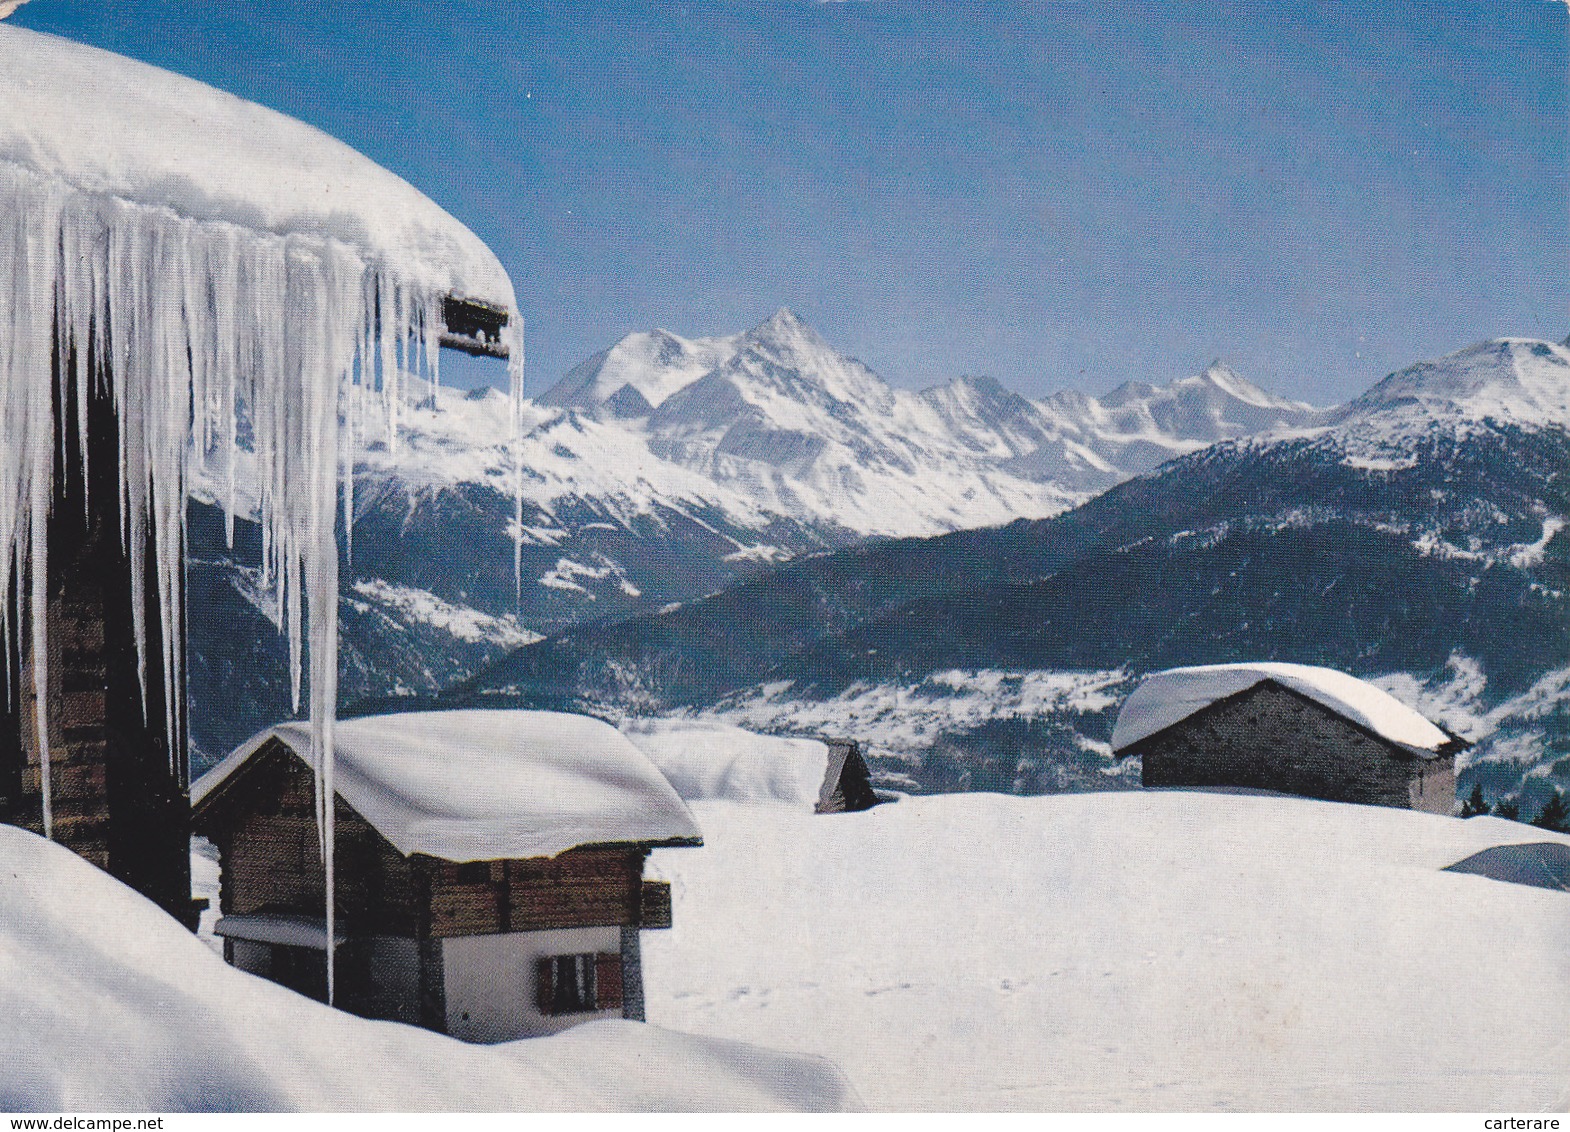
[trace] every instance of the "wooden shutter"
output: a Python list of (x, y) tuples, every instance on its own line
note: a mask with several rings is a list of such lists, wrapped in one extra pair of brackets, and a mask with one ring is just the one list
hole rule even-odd
[(556, 965), (553, 958), (539, 958), (536, 963), (537, 981), (537, 1005), (540, 1012), (548, 1016), (554, 1014), (555, 983)]
[(595, 956), (595, 996), (594, 1009), (599, 1010), (621, 1010), (623, 1006), (623, 983), (620, 953), (601, 953)]
[(672, 925), (672, 901), (671, 886), (668, 882), (649, 880), (643, 880), (641, 886), (640, 899), (640, 927), (647, 929), (669, 929)]

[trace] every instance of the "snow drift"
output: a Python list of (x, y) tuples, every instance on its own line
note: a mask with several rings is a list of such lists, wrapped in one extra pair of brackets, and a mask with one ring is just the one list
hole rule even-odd
[(706, 847), (654, 855), (654, 866), (673, 883), (675, 928), (647, 936), (644, 953), (649, 1018), (666, 1027), (817, 1053), (836, 1062), (874, 1109), (1527, 1111), (1570, 1104), (1570, 945), (1565, 934), (1570, 895), (1442, 870), (1489, 846), (1549, 841), (1570, 847), (1570, 838), (1494, 818), (1462, 819), (1308, 800), (1161, 791), (1021, 798), (976, 794), (910, 799), (862, 813), (816, 817), (788, 807), (695, 802)]
[(472, 1046), (420, 1029), (350, 1016), (233, 969), (152, 904), (65, 850), (21, 830), (0, 826), (0, 1085), (0, 1111), (675, 1110), (833, 1109), (856, 1105), (854, 1096), (838, 1072), (816, 1057), (781, 1054), (724, 1040), (682, 1035), (635, 1023), (615, 1021), (586, 1024), (560, 1036), (489, 1046)]

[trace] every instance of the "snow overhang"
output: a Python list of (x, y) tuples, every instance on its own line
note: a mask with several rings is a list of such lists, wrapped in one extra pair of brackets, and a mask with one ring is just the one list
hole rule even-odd
[(507, 311), (516, 310), (513, 288), (498, 259), (475, 234), (407, 182), (317, 128), (191, 79), (105, 51), (17, 27), (0, 24), (0, 161), (48, 178), (75, 191), (143, 207), (169, 210), (184, 220), (230, 224), (259, 233), (336, 241), (352, 247), (372, 268), (393, 273), (406, 285), (428, 293), (447, 293)]
[[(313, 949), (325, 951), (327, 936), (324, 918), (280, 913), (258, 913), (225, 915), (216, 922), (213, 930), (216, 935), (227, 939)], [(334, 939), (339, 946), (348, 939), (341, 927), (335, 927)]]

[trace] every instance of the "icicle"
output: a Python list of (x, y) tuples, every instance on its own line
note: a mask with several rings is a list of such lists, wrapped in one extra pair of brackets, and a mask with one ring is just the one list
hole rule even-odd
[(515, 592), (515, 610), (521, 613), (521, 593), (523, 530), (522, 524), (524, 496), (522, 446), (524, 408), (524, 386), (525, 330), (521, 313), (515, 311), (503, 330), (508, 342), (508, 361), (511, 441), (513, 460), (514, 519), (513, 524)]
[(432, 295), (427, 298), (423, 325), (426, 339), (426, 363), (431, 390), (432, 403), (434, 408), (436, 395), (440, 388), (440, 332), (444, 324), (443, 301), (442, 296)]
[(35, 478), (33, 486), (35, 497), (31, 503), (31, 530), (29, 536), (32, 670), (34, 699), (34, 723), (40, 767), (41, 817), (45, 838), (53, 839), (52, 765), (48, 706), (49, 688), (47, 617), (47, 500), (37, 499), (38, 482)]
[[(365, 396), (378, 396), (390, 446), (397, 441), (405, 368), (420, 366), (436, 386), (442, 297), (365, 262), (345, 244), (302, 236), (278, 237), (224, 223), (186, 221), (172, 212), (85, 193), (0, 160), (0, 436), (0, 644), (7, 649), (7, 689), (18, 687), (8, 658), (21, 633), (30, 651), (46, 830), (53, 831), (48, 705), (48, 532), (56, 451), (67, 443), (55, 406), (75, 405), (85, 478), (88, 404), (97, 389), (106, 391), (116, 407), (117, 486), (144, 710), (151, 690), (149, 667), (162, 685), (166, 727), (173, 743), (184, 735), (184, 660), (181, 635), (188, 459), (221, 461), (226, 537), (233, 546), (238, 459), (245, 442), (255, 463), (264, 584), (274, 591), (289, 644), (291, 694), (298, 714), (308, 685), (329, 941), (335, 936), (334, 796), (339, 566), (336, 533), (341, 496), (346, 536), (353, 519), (353, 461)], [(522, 327), (511, 327), (514, 434), (522, 422)], [(149, 664), (146, 615), (149, 586), (158, 603), (161, 648), (155, 664)], [(515, 443), (515, 569), (521, 571), (521, 453)]]

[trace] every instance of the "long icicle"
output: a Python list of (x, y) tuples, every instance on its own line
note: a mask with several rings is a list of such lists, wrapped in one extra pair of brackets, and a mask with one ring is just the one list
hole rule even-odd
[[(328, 957), (335, 937), (333, 819), (337, 661), (339, 484), (346, 528), (353, 521), (353, 446), (362, 397), (375, 389), (393, 443), (401, 417), (402, 363), (423, 368), (435, 384), (441, 298), (370, 264), (345, 244), (305, 236), (279, 237), (225, 223), (187, 221), (170, 211), (83, 192), (0, 159), (0, 331), (0, 486), (0, 631), (9, 659), (16, 634), (25, 632), (31, 661), (44, 824), (54, 833), (49, 739), (48, 536), (56, 447), (65, 442), (55, 405), (76, 404), (85, 461), (87, 405), (101, 381), (116, 408), (120, 536), (131, 564), (132, 611), (145, 713), (154, 677), (163, 685), (166, 726), (172, 742), (184, 734), (184, 665), (178, 612), (183, 608), (187, 461), (221, 455), (226, 534), (232, 545), (241, 446), (247, 442), (256, 469), (263, 580), (273, 589), (289, 639), (291, 689), (298, 714), (307, 673), (327, 900)], [(510, 328), (514, 435), (522, 420), (522, 327)], [(162, 649), (155, 665), (148, 664), (147, 597), (158, 601)], [(521, 494), (515, 519), (521, 537)]]

